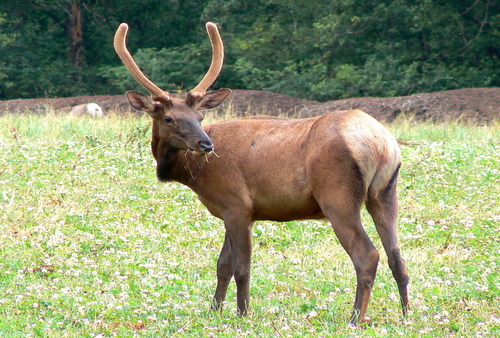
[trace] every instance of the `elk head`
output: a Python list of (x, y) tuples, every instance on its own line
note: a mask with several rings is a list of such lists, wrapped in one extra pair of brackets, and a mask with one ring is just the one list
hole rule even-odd
[(215, 81), (222, 67), (224, 56), (223, 44), (216, 25), (210, 22), (206, 26), (211, 43), (213, 52), (211, 65), (207, 73), (198, 85), (188, 93), (185, 99), (172, 98), (168, 92), (161, 89), (145, 76), (132, 57), (126, 46), (126, 38), (129, 26), (123, 22), (119, 27), (114, 37), (114, 47), (121, 60), (137, 81), (151, 93), (151, 98), (136, 91), (127, 91), (127, 98), (134, 109), (148, 113), (153, 119), (153, 129), (152, 150), (157, 162), (168, 151), (183, 149), (190, 150), (197, 154), (209, 153), (214, 150), (213, 142), (201, 127), (203, 116), (200, 110), (215, 108), (230, 94), (231, 89), (223, 89), (216, 91), (207, 92), (208, 87)]

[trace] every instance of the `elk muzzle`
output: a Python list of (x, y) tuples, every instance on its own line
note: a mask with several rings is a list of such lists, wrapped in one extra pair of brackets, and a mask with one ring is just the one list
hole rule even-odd
[(200, 149), (202, 152), (207, 153), (212, 152), (214, 148), (213, 142), (209, 139), (205, 140), (202, 140), (198, 142)]
[(212, 152), (214, 150), (214, 146), (213, 142), (207, 134), (196, 121), (192, 123), (187, 123), (187, 130), (184, 132), (182, 134), (187, 147), (190, 151), (196, 154), (203, 154)]

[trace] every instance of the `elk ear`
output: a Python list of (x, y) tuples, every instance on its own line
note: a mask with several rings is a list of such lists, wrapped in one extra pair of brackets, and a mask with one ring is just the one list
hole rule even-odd
[(149, 97), (141, 93), (134, 91), (127, 91), (126, 95), (132, 107), (140, 111), (147, 112), (148, 114), (152, 114), (155, 110), (155, 104), (153, 100)]
[(193, 95), (187, 99), (187, 103), (193, 107), (199, 110), (210, 109), (214, 108), (220, 105), (227, 97), (231, 93), (231, 89), (224, 88), (216, 91), (207, 92), (206, 94), (201, 97)]

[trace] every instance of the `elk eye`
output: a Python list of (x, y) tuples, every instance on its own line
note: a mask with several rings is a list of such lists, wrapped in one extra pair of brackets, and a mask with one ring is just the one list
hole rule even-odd
[(173, 121), (172, 117), (168, 116), (166, 116), (165, 118), (164, 116), (164, 121), (169, 124), (173, 122)]

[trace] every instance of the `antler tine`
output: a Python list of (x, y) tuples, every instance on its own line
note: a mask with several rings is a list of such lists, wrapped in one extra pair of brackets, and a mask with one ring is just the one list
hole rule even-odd
[(224, 49), (222, 41), (217, 26), (211, 22), (206, 23), (206, 27), (212, 46), (212, 52), (213, 52), (211, 64), (209, 69), (206, 74), (201, 81), (195, 88), (190, 91), (191, 93), (195, 93), (203, 96), (208, 88), (215, 80), (218, 76), (222, 68), (224, 56)]
[(115, 35), (114, 40), (114, 47), (118, 55), (126, 67), (138, 82), (143, 86), (151, 93), (153, 97), (160, 97), (169, 94), (166, 92), (161, 89), (150, 80), (146, 76), (140, 69), (131, 55), (127, 48), (126, 43), (127, 32), (129, 27), (126, 23), (121, 23)]

